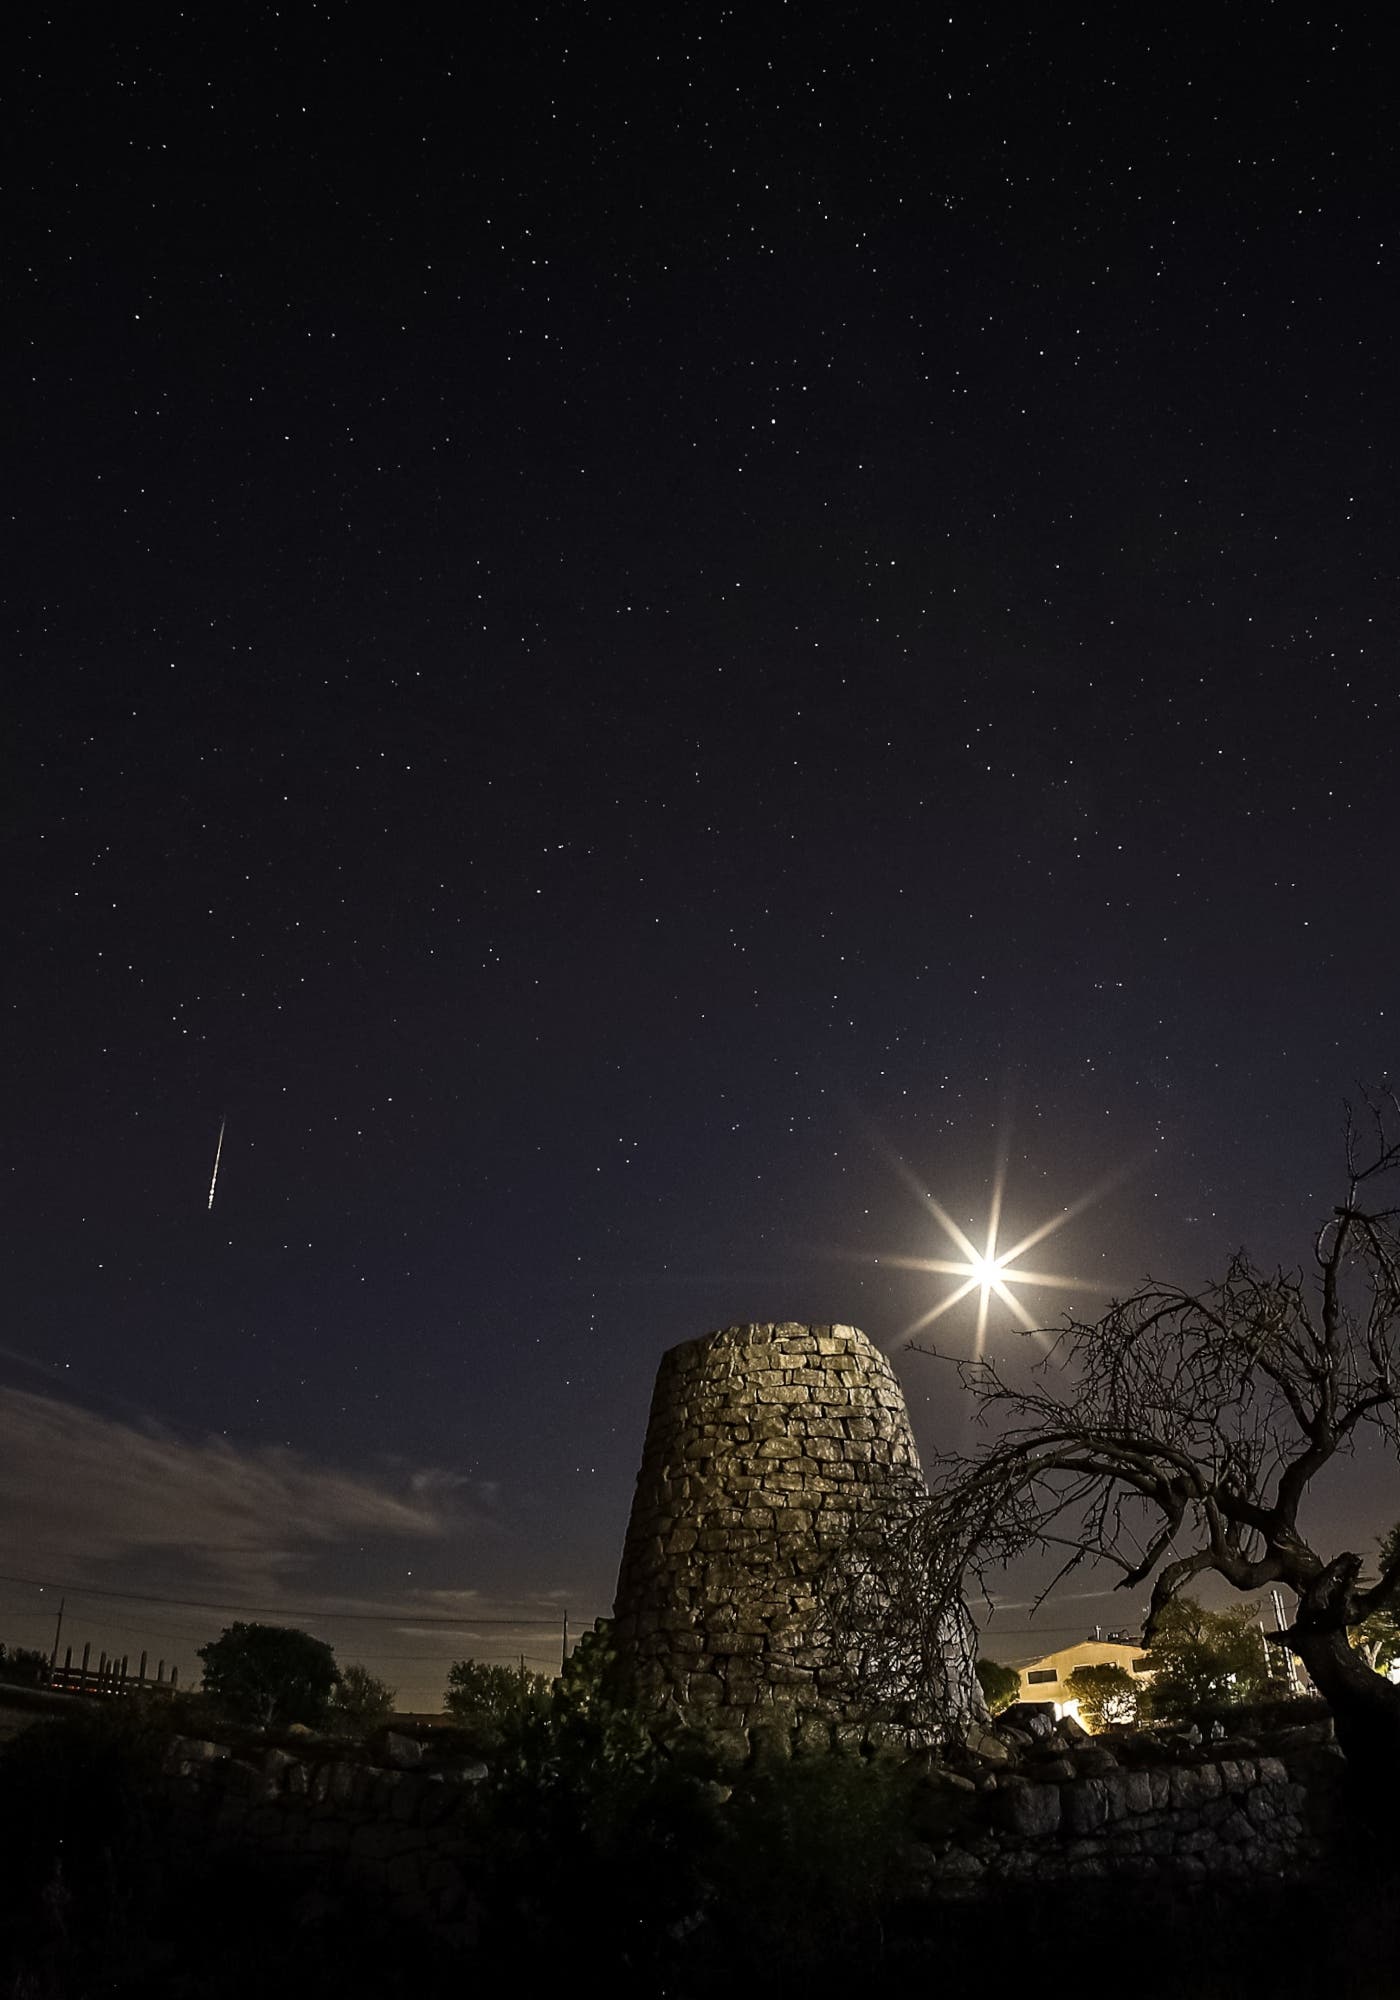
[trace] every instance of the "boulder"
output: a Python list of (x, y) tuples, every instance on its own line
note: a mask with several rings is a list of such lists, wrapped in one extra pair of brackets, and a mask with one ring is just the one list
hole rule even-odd
[(423, 1744), (416, 1739), (393, 1731), (386, 1731), (381, 1741), (381, 1753), (395, 1769), (411, 1769), (420, 1766), (423, 1760)]
[(1024, 1838), (1041, 1838), (1057, 1832), (1061, 1823), (1062, 1795), (1058, 1785), (1018, 1783), (1009, 1774), (999, 1787), (994, 1808), (997, 1822), (1009, 1832)]
[(1002, 1736), (991, 1730), (974, 1726), (969, 1732), (965, 1740), (965, 1747), (975, 1755), (997, 1765), (1009, 1764), (1012, 1759), (1012, 1749)]

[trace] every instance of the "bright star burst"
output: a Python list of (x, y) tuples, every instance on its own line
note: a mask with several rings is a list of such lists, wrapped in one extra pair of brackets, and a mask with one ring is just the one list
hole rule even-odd
[[(1018, 1260), (1101, 1197), (1119, 1177), (1093, 1188), (1029, 1232), (1005, 1251), (998, 1248), (1005, 1177), (1004, 1156), (996, 1166), (985, 1244), (981, 1251), (927, 1189), (916, 1188), (922, 1205), (930, 1211), (954, 1247), (963, 1253), (961, 1260), (885, 1256), (880, 1261), (897, 1267), (961, 1279), (961, 1283), (903, 1330), (902, 1340), (909, 1340), (975, 1293), (978, 1297), (975, 1348), (978, 1359), (982, 1356), (993, 1297), (1007, 1308), (1018, 1325), (1044, 1340), (1043, 1332), (1011, 1289), (1013, 1285), (1105, 1293), (1113, 1289), (1088, 1279), (1021, 1267)], [(903, 1177), (912, 1184), (912, 1178), (904, 1168)]]

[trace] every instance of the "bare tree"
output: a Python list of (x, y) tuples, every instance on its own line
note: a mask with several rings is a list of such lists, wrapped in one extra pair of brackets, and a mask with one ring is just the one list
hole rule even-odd
[(1349, 1629), (1400, 1598), (1400, 1547), (1387, 1546), (1378, 1581), (1364, 1582), (1362, 1555), (1314, 1549), (1300, 1526), (1300, 1507), (1318, 1475), (1365, 1437), (1394, 1462), (1400, 1451), (1400, 1101), (1385, 1092), (1368, 1097), (1361, 1126), (1347, 1113), (1347, 1193), (1316, 1237), (1311, 1270), (1266, 1272), (1240, 1251), (1221, 1280), (1197, 1292), (1151, 1281), (1092, 1323), (1070, 1316), (1025, 1383), (991, 1360), (959, 1367), (990, 1436), (981, 1451), (935, 1464), (929, 1502), (901, 1532), (898, 1554), (888, 1573), (908, 1587), (917, 1575), (925, 1627), (933, 1628), (962, 1585), (1033, 1549), (1064, 1552), (1050, 1589), (1082, 1564), (1105, 1564), (1119, 1573), (1119, 1589), (1152, 1588), (1146, 1638), (1166, 1605), (1193, 1580), (1211, 1571), (1244, 1593), (1282, 1584), (1296, 1595), (1294, 1622), (1277, 1639), (1296, 1653), (1331, 1706), (1341, 1746), (1400, 1770), (1400, 1690), (1375, 1672), (1349, 1641)]
[(961, 1572), (949, 1546), (934, 1532), (927, 1491), (911, 1483), (909, 1490), (884, 1496), (877, 1527), (866, 1522), (829, 1551), (818, 1581), (832, 1667), (853, 1698), (856, 1711), (934, 1743), (960, 1737), (970, 1722), (987, 1719), (986, 1703), (975, 1674), (977, 1633), (963, 1601)]

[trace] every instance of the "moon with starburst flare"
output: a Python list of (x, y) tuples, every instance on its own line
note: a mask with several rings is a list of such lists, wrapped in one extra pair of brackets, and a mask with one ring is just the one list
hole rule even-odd
[[(922, 1187), (915, 1187), (921, 1204), (933, 1217), (961, 1258), (881, 1257), (880, 1263), (959, 1280), (952, 1290), (903, 1330), (901, 1338), (905, 1343), (976, 1293), (977, 1299), (975, 1351), (979, 1360), (983, 1353), (993, 1298), (1004, 1306), (1021, 1329), (1044, 1340), (1046, 1336), (1012, 1289), (1023, 1286), (1108, 1294), (1113, 1288), (1091, 1279), (1028, 1268), (1019, 1260), (1102, 1197), (1122, 1176), (1097, 1185), (1004, 1249), (1000, 1248), (1001, 1218), (1005, 1184), (1004, 1158), (997, 1162), (983, 1248), (979, 1249), (938, 1200)], [(904, 1179), (914, 1185), (907, 1169), (902, 1169)]]

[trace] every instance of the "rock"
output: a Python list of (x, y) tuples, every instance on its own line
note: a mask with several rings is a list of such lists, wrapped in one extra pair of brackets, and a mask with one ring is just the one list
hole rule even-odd
[(170, 1743), (166, 1755), (171, 1763), (199, 1764), (229, 1761), (232, 1754), (228, 1747), (203, 1739), (176, 1737)]
[(1041, 1838), (1057, 1832), (1061, 1824), (1062, 1794), (1056, 1785), (1016, 1783), (1008, 1776), (998, 1790), (995, 1806), (996, 1820), (1008, 1831), (1025, 1838)]
[(997, 1718), (997, 1727), (1004, 1729), (1014, 1729), (1025, 1732), (1037, 1739), (1048, 1737), (1056, 1727), (1053, 1704), (1017, 1701), (1009, 1705)]
[(1037, 1782), (1045, 1782), (1071, 1780), (1076, 1776), (1075, 1766), (1070, 1758), (1063, 1756), (1050, 1756), (1038, 1760), (1033, 1767), (1032, 1774)]
[(1075, 1752), (1074, 1761), (1077, 1771), (1087, 1776), (1096, 1776), (1117, 1770), (1119, 1766), (1117, 1757), (1104, 1745), (1092, 1742)]
[(417, 1768), (423, 1761), (423, 1744), (416, 1739), (393, 1731), (386, 1731), (382, 1739), (382, 1753), (393, 1767), (400, 1769)]
[(975, 1755), (995, 1764), (1009, 1764), (1012, 1758), (1012, 1750), (1002, 1738), (991, 1730), (975, 1727), (967, 1733), (965, 1747)]
[(467, 1787), (473, 1787), (485, 1781), (489, 1775), (488, 1766), (480, 1760), (463, 1757), (446, 1759), (434, 1772), (446, 1782)]
[(980, 1876), (984, 1871), (984, 1863), (975, 1856), (956, 1846), (939, 1860), (937, 1870), (939, 1877), (957, 1880), (968, 1880)]
[(1334, 1728), (1331, 1718), (1324, 1718), (1305, 1724), (1287, 1726), (1270, 1732), (1268, 1742), (1271, 1751), (1288, 1750), (1332, 1741)]
[(784, 1723), (759, 1723), (752, 1726), (748, 1733), (754, 1763), (757, 1768), (766, 1769), (789, 1761), (792, 1755), (793, 1743), (791, 1729)]
[(1108, 1795), (1104, 1781), (1096, 1778), (1087, 1778), (1064, 1787), (1060, 1795), (1063, 1820), (1068, 1832), (1083, 1835), (1097, 1832), (1106, 1824), (1109, 1816)]
[(1128, 1771), (1120, 1768), (1103, 1776), (1102, 1780), (1108, 1802), (1108, 1817), (1114, 1819), (1148, 1813), (1154, 1804), (1152, 1787), (1148, 1772)]
[(931, 1767), (922, 1782), (934, 1788), (959, 1791), (964, 1794), (974, 1794), (977, 1788), (973, 1780), (945, 1766), (937, 1765)]

